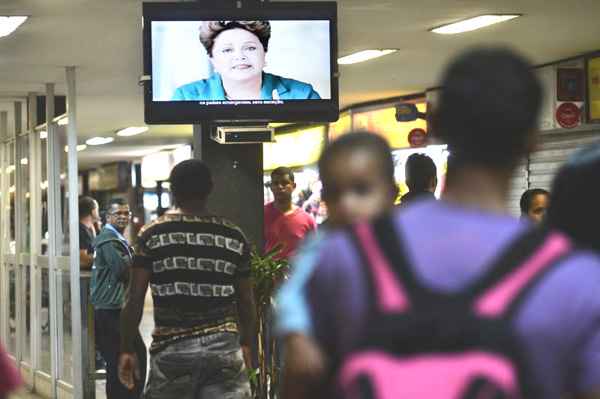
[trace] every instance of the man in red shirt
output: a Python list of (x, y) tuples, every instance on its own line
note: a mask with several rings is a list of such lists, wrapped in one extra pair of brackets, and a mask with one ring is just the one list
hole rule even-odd
[(308, 233), (315, 231), (317, 227), (313, 218), (301, 209), (292, 204), (292, 194), (296, 187), (292, 170), (286, 167), (280, 167), (271, 172), (271, 183), (270, 187), (274, 197), (274, 201), (266, 205), (264, 209), (264, 222), (265, 252), (269, 252), (278, 245), (282, 246), (281, 251), (274, 257), (277, 259), (287, 259), (294, 254), (299, 244)]

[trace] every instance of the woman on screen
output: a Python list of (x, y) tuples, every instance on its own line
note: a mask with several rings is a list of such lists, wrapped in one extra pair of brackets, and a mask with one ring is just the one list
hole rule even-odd
[(216, 100), (296, 100), (317, 99), (321, 98), (310, 84), (264, 72), (266, 54), (271, 33), (271, 27), (269, 21), (206, 21), (201, 24), (200, 31), (200, 40), (207, 52), (215, 72), (211, 77), (183, 85), (176, 89), (172, 101)]

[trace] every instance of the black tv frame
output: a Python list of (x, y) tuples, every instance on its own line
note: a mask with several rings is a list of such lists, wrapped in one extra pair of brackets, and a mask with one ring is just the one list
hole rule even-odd
[(322, 2), (256, 2), (251, 5), (240, 8), (235, 7), (236, 2), (224, 1), (217, 6), (199, 2), (143, 3), (143, 45), (144, 75), (152, 76), (151, 21), (240, 20), (256, 19), (273, 20), (330, 20), (331, 100), (303, 100), (299, 101), (289, 100), (283, 104), (273, 105), (266, 104), (254, 105), (225, 105), (213, 106), (199, 105), (192, 101), (152, 101), (152, 80), (144, 81), (145, 123), (150, 124), (197, 124), (203, 121), (255, 121), (263, 123), (268, 122), (333, 122), (339, 118), (339, 96), (337, 54), (337, 3), (332, 1)]

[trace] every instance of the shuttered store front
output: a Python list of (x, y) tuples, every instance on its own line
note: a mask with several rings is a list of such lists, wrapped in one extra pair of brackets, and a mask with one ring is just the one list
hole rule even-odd
[(595, 126), (592, 128), (582, 129), (574, 131), (566, 131), (542, 133), (539, 140), (539, 147), (534, 153), (530, 154), (528, 168), (528, 188), (542, 188), (550, 191), (554, 176), (560, 167), (574, 152), (590, 143), (600, 141), (600, 126)]

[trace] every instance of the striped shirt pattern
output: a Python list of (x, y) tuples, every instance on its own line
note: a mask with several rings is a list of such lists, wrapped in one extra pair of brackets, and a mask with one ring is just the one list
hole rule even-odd
[(221, 217), (211, 216), (197, 216), (168, 213), (141, 229), (135, 248), (133, 267), (141, 267), (151, 272), (150, 285), (154, 303), (155, 327), (151, 352), (156, 352), (173, 342), (182, 339), (204, 335), (215, 332), (237, 332), (236, 293), (235, 289), (236, 281), (250, 275), (250, 248), (242, 231), (234, 224)]

